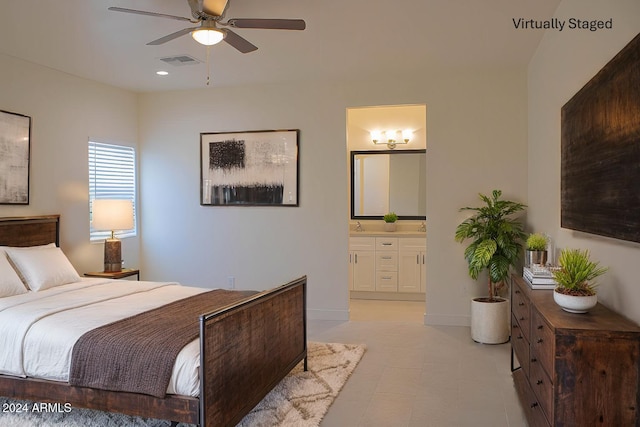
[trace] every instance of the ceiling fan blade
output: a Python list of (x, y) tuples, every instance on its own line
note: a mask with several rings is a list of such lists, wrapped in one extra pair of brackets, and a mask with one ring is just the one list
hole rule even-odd
[(303, 30), (307, 27), (305, 21), (301, 19), (230, 19), (223, 25), (227, 25), (236, 28), (272, 29), (295, 30)]
[(179, 37), (189, 33), (196, 29), (201, 27), (193, 27), (191, 28), (186, 28), (170, 34), (168, 35), (147, 43), (147, 45), (160, 45)]
[(189, 18), (159, 13), (143, 11), (139, 10), (131, 9), (116, 7), (109, 7), (108, 10), (112, 11), (130, 13), (144, 15), (148, 16), (159, 17), (191, 22), (194, 23), (199, 22), (193, 20)]
[(226, 37), (225, 35), (224, 41), (242, 53), (248, 53), (257, 50), (258, 48), (247, 40), (231, 30), (225, 29)]
[(203, 0), (203, 11), (209, 15), (218, 16), (223, 16), (226, 8), (228, 4), (228, 0)]

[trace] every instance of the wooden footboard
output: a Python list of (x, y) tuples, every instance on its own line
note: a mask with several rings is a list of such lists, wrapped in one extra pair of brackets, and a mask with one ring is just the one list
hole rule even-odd
[(201, 317), (200, 418), (202, 426), (234, 426), (279, 382), (302, 360), (306, 363), (307, 348), (306, 331), (306, 276), (272, 290), (263, 292), (235, 305)]

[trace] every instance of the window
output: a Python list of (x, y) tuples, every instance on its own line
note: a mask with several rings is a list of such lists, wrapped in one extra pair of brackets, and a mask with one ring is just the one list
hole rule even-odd
[[(119, 238), (137, 236), (136, 205), (136, 180), (135, 151), (133, 147), (101, 143), (89, 141), (88, 146), (89, 184), (90, 222), (92, 213), (93, 200), (97, 198), (123, 199), (132, 201), (134, 212), (134, 228), (130, 230), (117, 231), (115, 235)], [(111, 235), (109, 231), (97, 231), (92, 229), (90, 225), (90, 241), (107, 239)]]

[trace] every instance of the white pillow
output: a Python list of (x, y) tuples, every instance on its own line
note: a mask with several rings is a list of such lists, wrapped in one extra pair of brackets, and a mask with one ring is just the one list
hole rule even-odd
[(81, 280), (78, 274), (60, 248), (56, 247), (48, 247), (15, 248), (5, 248), (9, 258), (28, 287), (33, 291), (38, 291), (70, 283), (77, 282)]
[(0, 298), (5, 297), (22, 294), (27, 292), (27, 289), (14, 269), (7, 258), (7, 256), (4, 251), (0, 249)]

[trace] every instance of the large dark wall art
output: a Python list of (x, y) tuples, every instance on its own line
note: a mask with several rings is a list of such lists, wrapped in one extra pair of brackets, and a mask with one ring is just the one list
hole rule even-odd
[(279, 130), (277, 131), (259, 131), (224, 133), (201, 133), (201, 205), (290, 206), (298, 206), (298, 140), (299, 130)]
[(561, 116), (561, 227), (640, 243), (640, 33), (625, 47), (569, 101), (563, 106)]
[(4, 111), (0, 111), (0, 204), (29, 204), (29, 175), (30, 153), (30, 136), (31, 118), (23, 115)]

